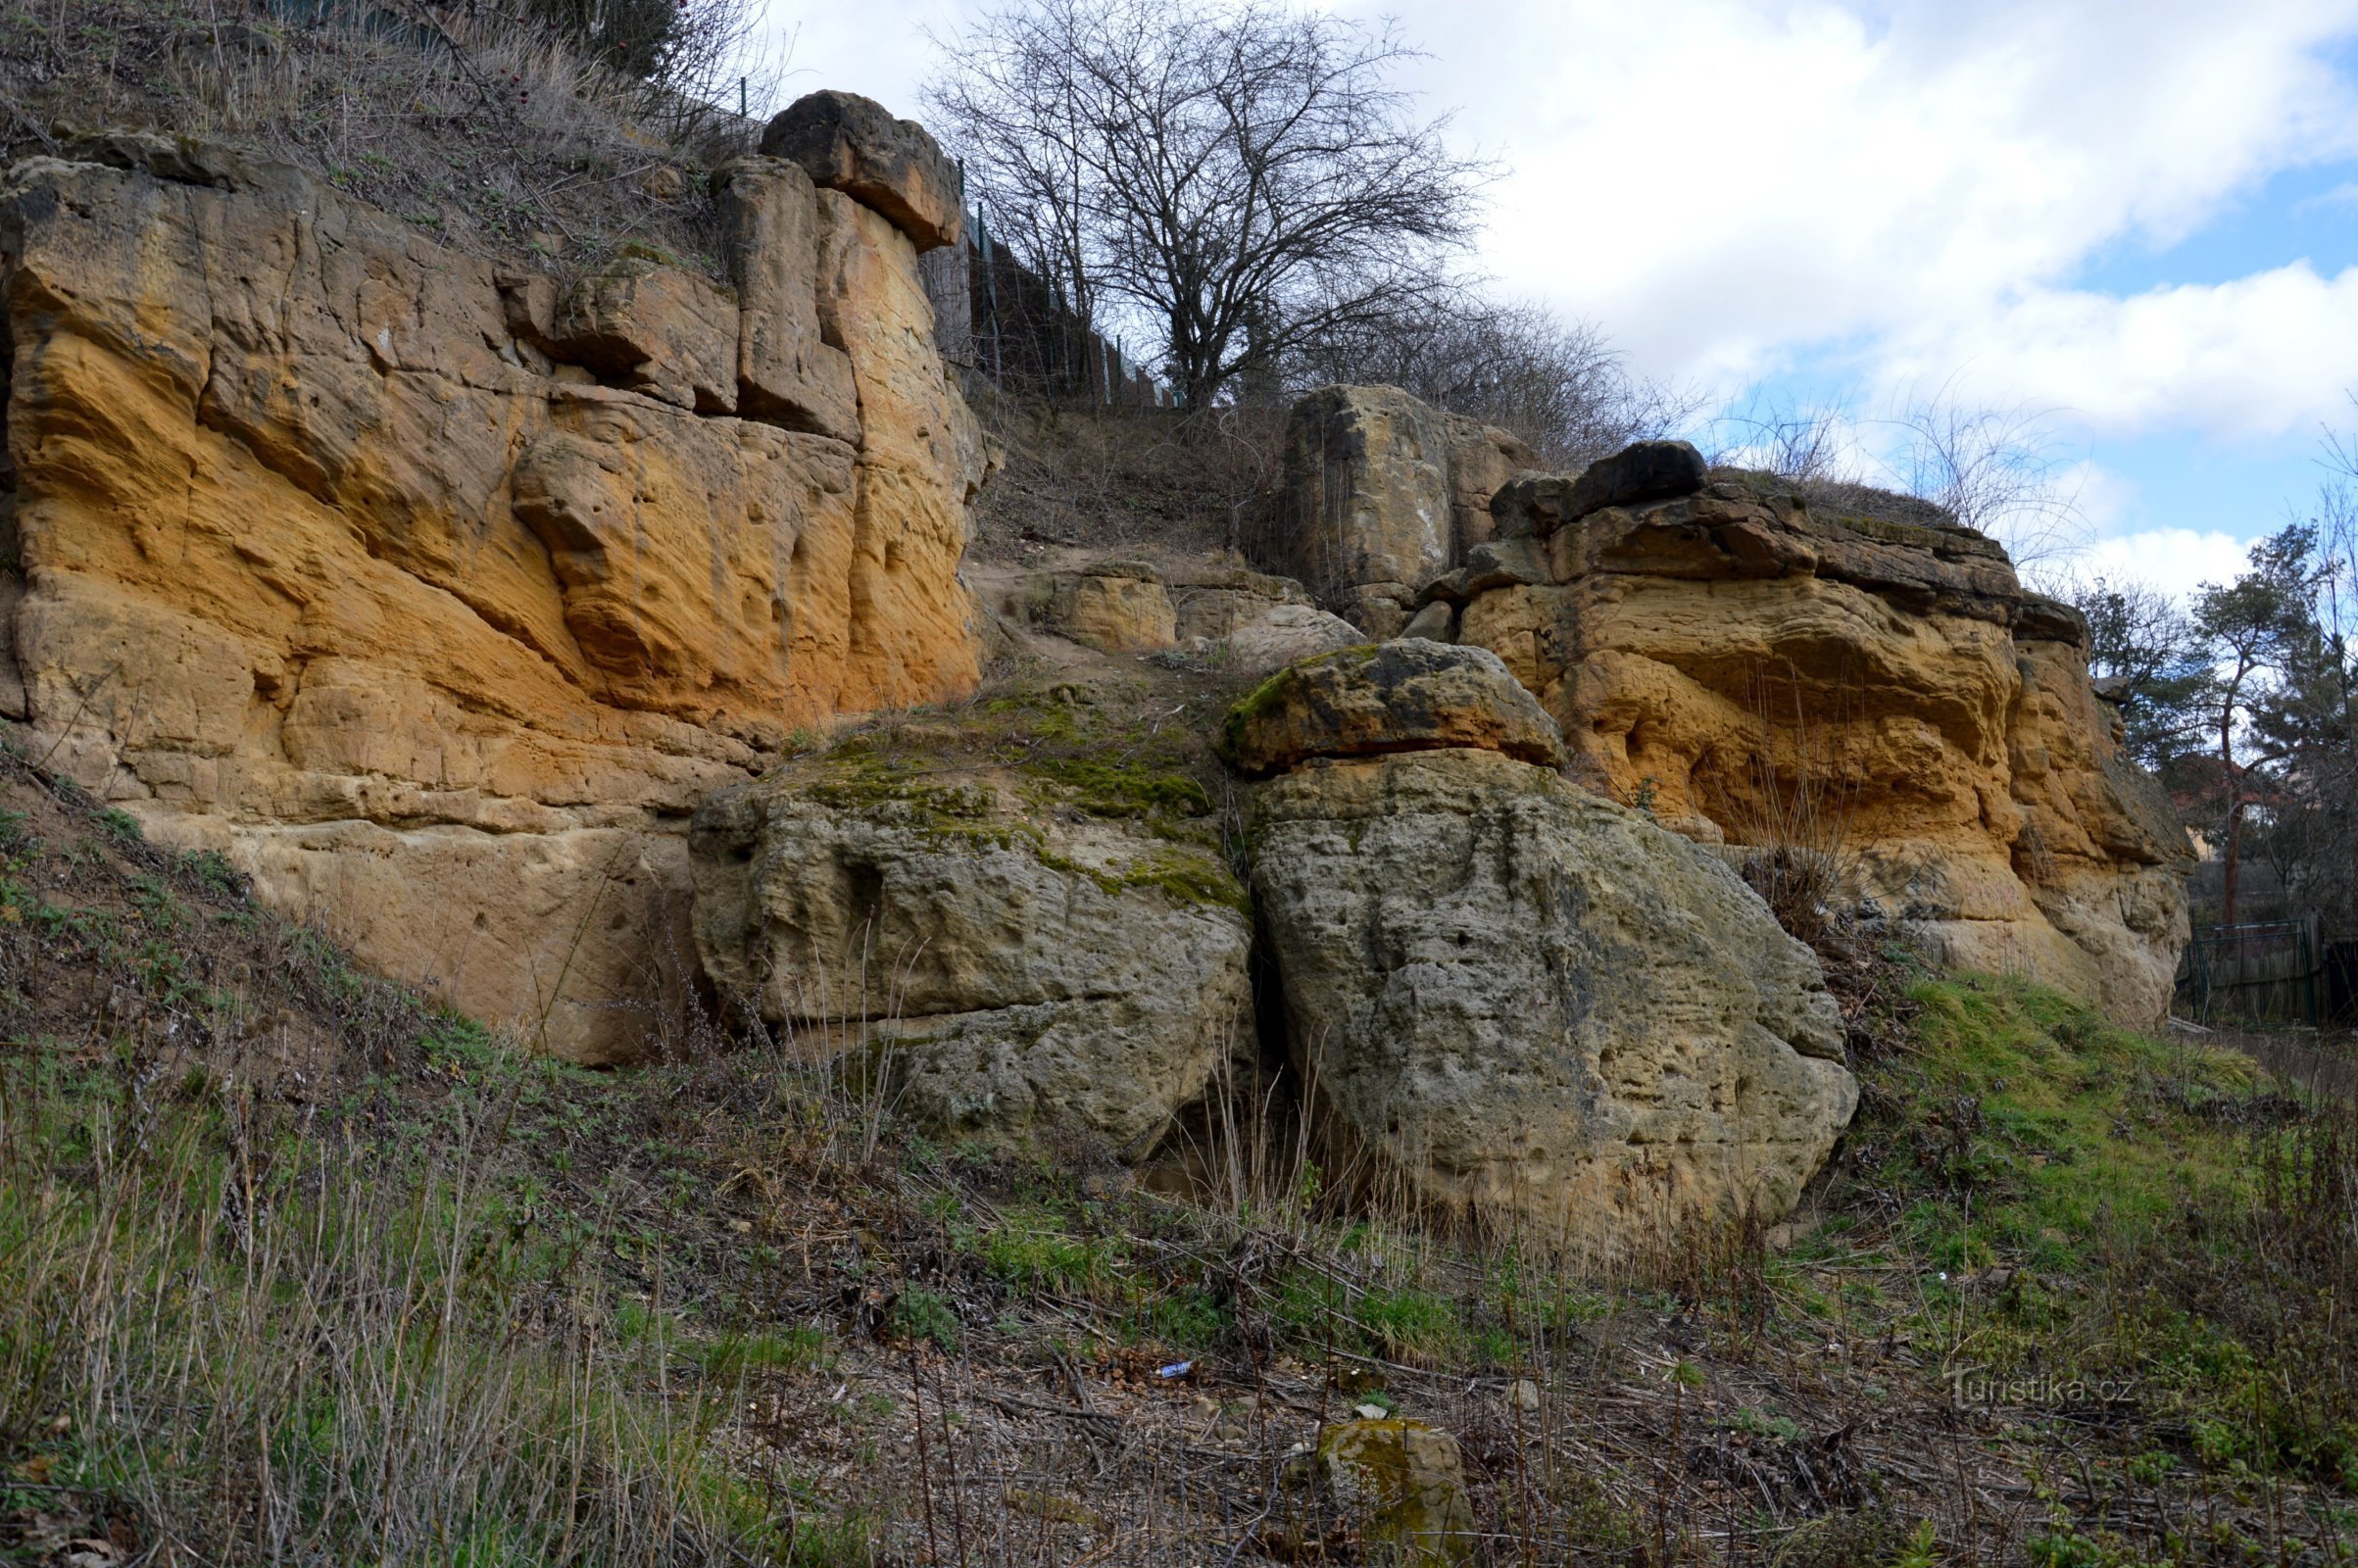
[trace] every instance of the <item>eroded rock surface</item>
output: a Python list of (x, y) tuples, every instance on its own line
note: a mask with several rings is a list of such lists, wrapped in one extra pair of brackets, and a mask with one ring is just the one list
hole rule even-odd
[[(1684, 442), (1642, 442), (1576, 474), (1503, 473), (1482, 462), (1456, 468), (1454, 536), (1446, 531), (1433, 414), (1396, 389), (1327, 388), (1298, 404), (1288, 457), (1291, 546), (1322, 563), (1381, 561), (1424, 570), (1400, 607), (1356, 618), (1375, 632), (1492, 649), (1560, 723), (1579, 777), (1702, 843), (1762, 847), (1797, 842), (1842, 861), (1866, 909), (1893, 917), (1939, 960), (2031, 974), (2145, 1027), (2163, 1019), (2186, 934), (2186, 844), (2158, 787), (2121, 753), (2117, 713), (2090, 692), (2085, 628), (2074, 610), (2025, 589), (2001, 547), (1925, 502), (1853, 486), (1801, 489), (1763, 476), (1713, 470)], [(1477, 527), (1464, 514), (1478, 496), (1492, 515)], [(1349, 582), (1373, 580), (1373, 566), (1343, 571)]]
[(687, 818), (709, 792), (762, 770), (796, 725), (964, 693), (978, 677), (969, 597), (956, 578), (982, 442), (935, 355), (911, 241), (884, 216), (769, 160), (731, 179), (736, 293), (648, 259), (626, 259), (570, 286), (497, 270), (283, 167), (168, 137), (111, 134), (13, 165), (0, 187), (0, 277), (14, 356), (6, 392), (11, 547), (23, 565), (0, 692), (39, 757), (137, 815), (160, 841), (223, 850), (281, 910), (328, 919), (368, 961), (573, 1056), (603, 1060), (648, 1037), (686, 982)]
[(896, 1088), (899, 1110), (947, 1133), (1010, 1139), (1055, 1118), (1078, 1119), (1133, 1158), (1149, 1153), (1178, 1111), (1204, 1094), (1222, 1065), (1253, 1051), (1248, 957), (1253, 940), (1243, 891), (1213, 849), (1072, 809), (1038, 779), (972, 771), (895, 776), (873, 765), (821, 760), (715, 794), (697, 814), (691, 840), (696, 879), (695, 939), (709, 975), (806, 1052), (864, 1051)]
[(1224, 726), (1222, 749), (1227, 761), (1250, 777), (1283, 771), (1313, 758), (1347, 758), (1445, 748), (1485, 748), (1549, 768), (1561, 766), (1565, 756), (1557, 726), (1495, 655), (1481, 649), (1461, 649), (1411, 639), (1358, 646), (1291, 665), (1233, 708)]
[(922, 251), (957, 242), (963, 229), (959, 172), (921, 125), (896, 118), (872, 99), (847, 92), (828, 90), (809, 94), (774, 117), (765, 129), (760, 151), (801, 165), (822, 186), (842, 191), (888, 218)]
[(1296, 404), (1287, 430), (1286, 483), (1275, 564), (1306, 583), (1323, 603), (1375, 638), (1396, 636), (1406, 623), (1417, 589), (1491, 536), (1490, 496), (1518, 469), (1536, 466), (1539, 458), (1509, 433), (1433, 409), (1395, 387), (1331, 386), (1310, 393)]
[(1993, 971), (2019, 971), (2104, 1005), (2121, 1021), (2150, 1027), (2163, 1018), (2186, 927), (2186, 842), (2157, 785), (2121, 752), (2117, 714), (2089, 687), (2085, 627), (2076, 611), (2024, 589), (2000, 546), (1918, 502), (1870, 494), (1834, 506), (1772, 478), (1696, 472), (1688, 492), (1585, 511), (1584, 479), (1550, 475), (1518, 476), (1494, 501), (1506, 570), (1467, 566), (1430, 586), (1434, 602), (1457, 602), (1456, 638), (1497, 652), (1560, 722), (1586, 778), (1697, 839), (1748, 846), (1793, 841), (1837, 856), (1866, 897), (1941, 960)]
[(1107, 558), (1066, 567), (1025, 573), (1000, 601), (1001, 612), (1018, 621), (1110, 654), (1145, 654), (1176, 649), (1213, 661), (1242, 674), (1258, 674), (1364, 640), (1351, 624), (1314, 607), (1300, 583), (1239, 567), (1193, 562)]
[[(1344, 1159), (1365, 1152), (1426, 1199), (1474, 1210), (1539, 1245), (1609, 1250), (1685, 1219), (1784, 1213), (1848, 1122), (1857, 1089), (1842, 1060), (1841, 1020), (1813, 955), (1780, 929), (1764, 903), (1719, 858), (1545, 768), (1487, 748), (1470, 729), (1454, 746), (1364, 756), (1296, 750), (1296, 765), (1256, 791), (1253, 804), (1253, 891), (1283, 991), (1291, 1051)], [(1447, 654), (1530, 700), (1477, 651), (1392, 643), (1424, 662)], [(1365, 679), (1322, 707), (1350, 714), (1373, 708), (1384, 683)], [(1320, 683), (1340, 687), (1368, 660), (1348, 656), (1306, 666)]]

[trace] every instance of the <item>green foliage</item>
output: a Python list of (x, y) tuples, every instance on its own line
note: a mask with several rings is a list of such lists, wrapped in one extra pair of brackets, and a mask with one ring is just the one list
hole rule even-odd
[(945, 1354), (957, 1353), (963, 1337), (963, 1327), (954, 1303), (942, 1293), (921, 1287), (909, 1287), (897, 1297), (887, 1314), (885, 1329), (892, 1338), (905, 1341), (931, 1343)]
[(729, 1333), (698, 1351), (698, 1358), (709, 1373), (725, 1381), (738, 1381), (756, 1373), (808, 1371), (832, 1366), (834, 1358), (831, 1343), (824, 1331), (807, 1326), (787, 1330), (747, 1334)]
[[(32, 1052), (0, 1066), (0, 1420), (13, 1465), (36, 1459), (52, 1484), (139, 1502), (149, 1517), (169, 1518), (180, 1548), (211, 1560), (243, 1560), (258, 1504), (318, 1560), (378, 1561), (390, 1536), (443, 1542), (437, 1562), (613, 1564), (650, 1560), (681, 1540), (722, 1541), (734, 1530), (703, 1443), (712, 1408), (693, 1388), (666, 1404), (616, 1368), (669, 1355), (675, 1328), (662, 1320), (635, 1325), (639, 1349), (616, 1363), (617, 1339), (588, 1328), (561, 1348), (519, 1330), (522, 1302), (543, 1293), (565, 1294), (578, 1247), (539, 1235), (529, 1195), (486, 1191), (448, 1168), (318, 1142), (268, 1124), (228, 1097), (151, 1098), (136, 1115), (129, 1083)], [(586, 1467), (614, 1481), (557, 1511), (544, 1505)], [(110, 1410), (103, 1423), (52, 1423), (54, 1411)], [(350, 1477), (369, 1477), (369, 1507), (351, 1506)]]

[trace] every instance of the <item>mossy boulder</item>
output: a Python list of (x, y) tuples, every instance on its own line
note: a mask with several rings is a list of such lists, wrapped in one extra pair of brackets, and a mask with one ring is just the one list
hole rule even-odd
[[(943, 1134), (1017, 1143), (1042, 1122), (1078, 1122), (1135, 1158), (1151, 1152), (1176, 1114), (1212, 1084), (1223, 1062), (1252, 1047), (1249, 898), (1208, 831), (1190, 834), (1183, 811), (1204, 797), (1193, 782), (1147, 774), (1131, 798), (1105, 767), (1070, 785), (1015, 768), (920, 766), (865, 748), (849, 748), (710, 797), (691, 824), (695, 941), (706, 973), (721, 993), (811, 1053), (848, 1053), (887, 1072), (901, 1111)], [(1183, 783), (1193, 798), (1160, 807)], [(1134, 815), (1099, 808), (1131, 803)]]
[(1374, 1549), (1369, 1559), (1422, 1567), (1470, 1563), (1475, 1557), (1474, 1518), (1457, 1443), (1452, 1436), (1412, 1420), (1390, 1418), (1350, 1421), (1326, 1428), (1316, 1448), (1316, 1477), (1337, 1508), (1356, 1522), (1362, 1544)]
[(1414, 638), (1346, 649), (1291, 665), (1266, 681), (1229, 710), (1220, 747), (1230, 764), (1251, 777), (1284, 772), (1315, 758), (1351, 758), (1414, 751), (1459, 749), (1495, 751), (1533, 764), (1560, 768), (1566, 753), (1556, 724), (1494, 653), (1484, 649), (1457, 647)]

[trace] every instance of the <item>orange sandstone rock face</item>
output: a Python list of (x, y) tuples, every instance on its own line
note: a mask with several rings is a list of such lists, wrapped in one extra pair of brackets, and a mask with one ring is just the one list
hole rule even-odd
[[(11, 584), (0, 707), (29, 725), (31, 752), (138, 816), (160, 841), (223, 850), (279, 908), (331, 920), (367, 959), (583, 1060), (610, 1059), (645, 1040), (688, 986), (686, 819), (706, 793), (762, 770), (797, 725), (970, 691), (978, 663), (958, 564), (983, 466), (979, 434), (934, 352), (912, 243), (881, 215), (761, 159), (729, 184), (735, 292), (637, 260), (563, 292), (454, 252), (293, 171), (192, 145), (115, 136), (15, 164), (0, 185), (0, 270), (9, 332), (7, 509), (23, 580)], [(784, 265), (761, 248), (770, 234), (789, 238)]]
[(1815, 502), (1764, 475), (1698, 471), (1692, 492), (1581, 513), (1568, 478), (1524, 474), (1497, 493), (1498, 557), (1520, 569), (1470, 566), (1430, 586), (1428, 603), (1457, 603), (1456, 637), (1495, 650), (1557, 719), (1591, 783), (1697, 840), (1746, 845), (1792, 841), (1832, 850), (1850, 865), (1859, 889), (1941, 961), (2028, 975), (2103, 1004), (2120, 1020), (2149, 1027), (2163, 1019), (2186, 924), (2185, 840), (2155, 783), (2121, 753), (2117, 717), (2089, 689), (2085, 627), (2072, 609), (2025, 590), (1998, 545), (1900, 497), (1865, 498), (1881, 516)]

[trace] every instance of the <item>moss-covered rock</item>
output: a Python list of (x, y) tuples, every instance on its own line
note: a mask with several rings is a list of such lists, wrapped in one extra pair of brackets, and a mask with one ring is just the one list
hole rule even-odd
[(1151, 771), (1136, 780), (1107, 764), (1082, 769), (1069, 784), (1026, 769), (941, 765), (869, 740), (710, 798), (691, 830), (696, 946), (713, 984), (794, 1041), (861, 1053), (887, 1072), (902, 1111), (945, 1133), (1013, 1141), (1042, 1121), (1076, 1120), (1135, 1157), (1150, 1152), (1175, 1114), (1203, 1094), (1225, 1059), (1252, 1047), (1249, 899), (1208, 829), (1191, 825), (1209, 803), (1192, 779)]
[(1456, 1439), (1416, 1421), (1392, 1418), (1349, 1421), (1326, 1428), (1316, 1450), (1317, 1478), (1339, 1509), (1355, 1520), (1362, 1543), (1376, 1550), (1369, 1560), (1418, 1566), (1469, 1563), (1474, 1559), (1474, 1520)]
[(1234, 706), (1224, 720), (1220, 750), (1232, 766), (1253, 777), (1285, 771), (1312, 758), (1346, 758), (1423, 750), (1465, 749), (1496, 751), (1540, 766), (1561, 766), (1565, 751), (1556, 725), (1492, 652), (1410, 639), (1348, 648), (1284, 668)]

